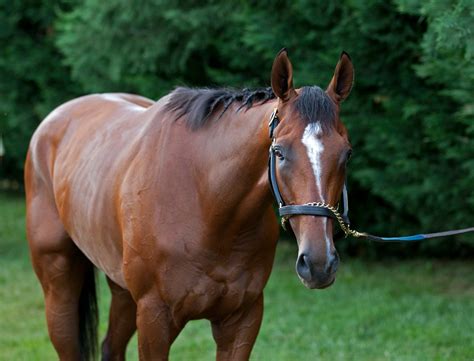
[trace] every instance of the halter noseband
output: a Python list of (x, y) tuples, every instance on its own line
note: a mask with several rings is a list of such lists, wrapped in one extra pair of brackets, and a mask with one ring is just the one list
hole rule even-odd
[(302, 215), (321, 216), (336, 219), (346, 236), (351, 235), (357, 236), (357, 232), (350, 229), (350, 222), (348, 216), (348, 199), (346, 183), (344, 182), (342, 199), (343, 209), (343, 214), (339, 213), (336, 207), (320, 202), (313, 202), (300, 205), (286, 205), (279, 190), (279, 189), (276, 177), (276, 165), (275, 142), (274, 131), (280, 121), (278, 117), (278, 111), (276, 107), (272, 112), (268, 126), (269, 126), (269, 135), (272, 140), (272, 143), (269, 150), (269, 181), (272, 192), (278, 204), (278, 210), (279, 214), (282, 218), (282, 227), (286, 230), (289, 223), (289, 218), (295, 215)]

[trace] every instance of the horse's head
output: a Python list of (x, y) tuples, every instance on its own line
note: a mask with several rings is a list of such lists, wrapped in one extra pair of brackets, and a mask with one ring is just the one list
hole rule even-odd
[[(277, 55), (273, 65), (271, 78), (273, 91), (279, 99), (278, 104), (279, 125), (275, 130), (273, 147), (276, 158), (276, 177), (281, 194), (287, 205), (305, 204), (312, 202), (319, 202), (333, 206), (337, 206), (345, 180), (346, 165), (351, 153), (351, 147), (346, 129), (339, 118), (340, 104), (349, 94), (353, 83), (354, 70), (350, 59), (346, 53), (342, 53), (333, 77), (325, 91), (316, 86), (297, 89), (293, 87), (293, 69), (285, 49)], [(303, 283), (310, 288), (325, 288), (334, 282), (339, 259), (333, 240), (333, 219), (323, 216), (294, 215), (290, 219), (290, 224), (296, 236), (299, 249), (296, 270)]]

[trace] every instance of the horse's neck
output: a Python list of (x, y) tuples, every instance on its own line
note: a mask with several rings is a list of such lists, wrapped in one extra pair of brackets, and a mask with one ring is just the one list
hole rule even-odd
[(227, 119), (221, 119), (209, 129), (210, 134), (205, 135), (208, 140), (204, 146), (210, 156), (206, 163), (207, 189), (202, 192), (207, 198), (205, 204), (212, 204), (215, 211), (223, 215), (227, 213), (227, 217), (221, 217), (224, 223), (229, 216), (233, 222), (240, 223), (258, 222), (264, 212), (270, 208), (273, 201), (268, 183), (268, 150), (271, 143), (269, 137), (268, 120), (275, 105), (275, 100), (264, 104), (236, 112), (230, 109), (224, 114)]

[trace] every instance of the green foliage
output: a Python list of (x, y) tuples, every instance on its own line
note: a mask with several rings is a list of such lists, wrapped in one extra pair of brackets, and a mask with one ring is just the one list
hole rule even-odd
[[(180, 2), (179, 7), (176, 2), (163, 1), (133, 2), (122, 0), (104, 2), (89, 0), (72, 12), (64, 14), (59, 23), (61, 34), (58, 40), (58, 45), (65, 55), (66, 63), (72, 66), (72, 76), (77, 80), (89, 91), (117, 90), (143, 93), (155, 98), (165, 93), (177, 84), (186, 83), (208, 85), (214, 81), (206, 72), (206, 65), (219, 58), (212, 49), (217, 45), (216, 40), (225, 29), (227, 21), (223, 15), (232, 11), (230, 4), (211, 3), (203, 6), (192, 6), (192, 2)], [(220, 69), (228, 64), (219, 64)]]
[(23, 163), (25, 158), (28, 143), (32, 133), (41, 120), (45, 116), (55, 107), (59, 105), (77, 93), (77, 88), (70, 82), (68, 69), (61, 65), (61, 57), (54, 44), (55, 30), (53, 24), (60, 8), (68, 9), (71, 1), (40, 2), (36, 1), (13, 0), (0, 0), (0, 133), (3, 137), (5, 150), (5, 158), (0, 169), (0, 178), (10, 178), (21, 179)]
[[(0, 59), (1, 126), (6, 148), (6, 158), (1, 176), (19, 177), (28, 138), (42, 117), (56, 105), (79, 93), (127, 90), (157, 99), (177, 85), (251, 87), (268, 85), (271, 62), (282, 45), (288, 48), (294, 65), (296, 85), (318, 84), (323, 87), (328, 83), (341, 50), (349, 51), (355, 64), (356, 82), (352, 95), (343, 106), (343, 119), (349, 128), (355, 155), (350, 167), (350, 192), (353, 221), (360, 229), (384, 235), (434, 231), (471, 225), (474, 211), (474, 102), (474, 41), (472, 25), (474, 21), (474, 3), (469, 0), (440, 1), (398, 0), (393, 3), (380, 0), (327, 2), (304, 0), (206, 2), (203, 6), (193, 1), (166, 1), (86, 0), (82, 2), (59, 1), (42, 5), (2, 0), (0, 46), (6, 50)], [(470, 235), (457, 237), (453, 242), (431, 241), (420, 246), (395, 247), (403, 253), (418, 247), (424, 252), (443, 254), (465, 254), (473, 250), (474, 238)], [(353, 240), (339, 246), (353, 252), (363, 252), (366, 244)]]

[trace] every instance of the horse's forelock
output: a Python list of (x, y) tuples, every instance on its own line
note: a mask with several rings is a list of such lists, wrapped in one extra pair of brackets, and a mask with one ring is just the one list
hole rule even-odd
[(326, 93), (326, 92), (317, 86), (308, 86), (302, 88), (295, 102), (295, 106), (301, 117), (307, 124), (315, 123), (319, 123), (323, 131), (329, 131), (336, 126), (336, 109), (334, 103)]

